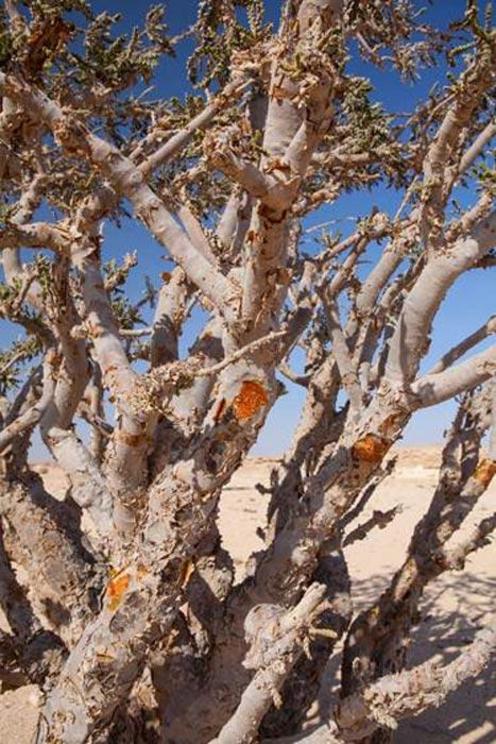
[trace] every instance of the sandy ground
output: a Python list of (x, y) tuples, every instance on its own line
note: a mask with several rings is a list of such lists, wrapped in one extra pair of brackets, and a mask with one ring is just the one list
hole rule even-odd
[[(356, 542), (346, 549), (353, 585), (353, 598), (356, 611), (365, 607), (380, 593), (402, 560), (414, 526), (427, 507), (436, 483), (439, 449), (434, 447), (400, 448), (395, 473), (382, 483), (352, 528), (366, 521), (375, 509), (386, 510), (399, 504), (402, 510), (384, 530), (375, 529), (364, 542)], [(474, 634), (496, 610), (496, 541), (476, 553), (463, 571), (444, 576), (429, 589), (423, 603), (423, 618), (412, 637), (411, 663), (416, 664), (434, 656), (449, 662), (472, 638)], [(451, 696), (447, 704), (400, 725), (395, 740), (398, 744), (446, 744), (453, 741), (462, 744), (496, 744), (496, 660), (475, 683), (467, 683)], [(221, 502), (219, 523), (225, 546), (234, 558), (238, 580), (244, 575), (249, 554), (263, 546), (256, 529), (264, 526), (267, 497), (254, 489), (257, 481), (268, 485), (273, 460), (255, 458), (247, 462), (235, 475), (224, 491)], [(32, 686), (0, 695), (0, 744), (29, 744), (36, 718), (37, 692)], [(467, 526), (494, 511), (496, 500), (496, 482), (480, 502)], [(60, 492), (64, 485), (58, 472), (41, 464), (39, 468), (49, 488)], [(331, 684), (338, 679), (338, 660), (330, 659), (329, 674)]]

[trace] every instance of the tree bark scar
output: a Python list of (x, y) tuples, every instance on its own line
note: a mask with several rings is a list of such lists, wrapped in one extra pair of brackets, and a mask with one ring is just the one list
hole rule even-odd
[(118, 608), (129, 585), (130, 581), (130, 577), (128, 573), (120, 573), (111, 580), (108, 585), (107, 590), (108, 603), (107, 606), (109, 610), (114, 611)]
[(496, 473), (496, 461), (487, 458), (480, 460), (477, 466), (473, 477), (486, 488), (490, 485), (492, 479)]
[(372, 463), (380, 462), (388, 450), (391, 444), (389, 440), (372, 433), (368, 433), (354, 444), (352, 448), (352, 455), (356, 460)]
[(269, 400), (266, 390), (261, 383), (255, 380), (246, 380), (242, 382), (240, 391), (233, 401), (233, 408), (236, 418), (240, 421), (248, 419), (255, 415), (259, 410), (267, 405)]

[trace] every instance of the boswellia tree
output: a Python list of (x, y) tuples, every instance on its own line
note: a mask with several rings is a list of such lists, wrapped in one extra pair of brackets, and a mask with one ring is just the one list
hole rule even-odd
[[(474, 276), (495, 266), (496, 228), (491, 142), (495, 134), (496, 35), (489, 10), (472, 1), (442, 29), (426, 22), (416, 3), (405, 0), (291, 0), (266, 4), (261, 0), (199, 0), (195, 23), (175, 37), (169, 34), (162, 4), (149, 9), (143, 28), (116, 35), (117, 16), (97, 12), (87, 0), (4, 0), (0, 15), (0, 172), (2, 181), (0, 245), (3, 268), (0, 308), (5, 327), (16, 326), (16, 341), (1, 350), (0, 601), (11, 630), (0, 634), (2, 674), (37, 683), (43, 691), (36, 741), (46, 743), (163, 741), (181, 744), (234, 744), (259, 741), (386, 742), (400, 719), (442, 702), (452, 690), (484, 668), (496, 644), (496, 624), (485, 628), (447, 664), (407, 665), (407, 644), (425, 587), (483, 545), (496, 525), (496, 513), (458, 537), (456, 533), (496, 473), (496, 439), (481, 447), (494, 417), (496, 348), (483, 341), (496, 330), (493, 317), (424, 370), (432, 324), (449, 289), (465, 272)], [(446, 438), (437, 489), (389, 586), (374, 605), (352, 617), (349, 574), (342, 548), (349, 526), (387, 470), (387, 454), (416, 412), (457, 396), (458, 410)], [(221, 545), (216, 522), (219, 494), (255, 442), (287, 379), (304, 388), (304, 403), (291, 445), (272, 476), (265, 548), (252, 557), (247, 577), (235, 585), (231, 560)], [(131, 219), (141, 222), (156, 245), (156, 271), (136, 303), (125, 294), (129, 276), (139, 279), (141, 250), (107, 262), (104, 224), (125, 234)], [(374, 98), (368, 75), (389, 68), (408, 94), (407, 83), (428, 65), (441, 83), (407, 113), (386, 111)], [(183, 99), (168, 98), (151, 86), (155, 68), (185, 46), (195, 49), (187, 63), (191, 86)], [(342, 649), (341, 688), (331, 715), (308, 727), (304, 720), (326, 681), (323, 670), (336, 645)], [(27, 455), (37, 434), (71, 485), (64, 501), (47, 492)], [(354, 226), (345, 235), (307, 230), (349, 197)], [(178, 341), (194, 305), (205, 320), (188, 353), (179, 352)], [(373, 204), (373, 188), (381, 183), (395, 209), (382, 212)], [(263, 15), (276, 7), (280, 18), (273, 27)], [(294, 365), (296, 347), (305, 367)], [(371, 523), (356, 536), (366, 540)]]

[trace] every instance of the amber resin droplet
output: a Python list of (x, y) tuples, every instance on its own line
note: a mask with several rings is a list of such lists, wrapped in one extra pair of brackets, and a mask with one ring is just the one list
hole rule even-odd
[(235, 415), (238, 420), (245, 420), (253, 416), (263, 407), (267, 405), (269, 401), (267, 393), (264, 387), (258, 382), (254, 380), (247, 380), (242, 383), (240, 392), (235, 398), (233, 402), (233, 407)]
[(375, 463), (379, 462), (384, 456), (388, 450), (390, 445), (388, 440), (377, 435), (369, 433), (355, 443), (352, 449), (352, 453), (355, 458), (364, 462)]
[(479, 482), (486, 488), (490, 485), (492, 479), (496, 473), (496, 461), (487, 458), (480, 461), (477, 466), (473, 477)]
[(119, 606), (130, 582), (130, 578), (129, 574), (123, 573), (117, 576), (109, 582), (107, 590), (108, 604), (108, 608), (114, 612)]

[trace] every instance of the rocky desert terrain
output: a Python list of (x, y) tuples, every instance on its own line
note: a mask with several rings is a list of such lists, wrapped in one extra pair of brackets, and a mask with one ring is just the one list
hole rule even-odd
[[(348, 532), (367, 521), (375, 509), (386, 511), (397, 505), (400, 509), (393, 521), (381, 529), (375, 528), (365, 540), (353, 542), (346, 549), (353, 585), (354, 608), (359, 611), (378, 595), (402, 560), (414, 526), (427, 507), (436, 484), (440, 452), (438, 447), (404, 448), (397, 449), (398, 460), (394, 471), (378, 488), (362, 513), (348, 528)], [(412, 638), (410, 661), (413, 665), (435, 656), (450, 661), (496, 610), (496, 543), (492, 542), (475, 554), (468, 563), (464, 571), (446, 575), (431, 587), (424, 598), (422, 618)], [(496, 662), (474, 683), (466, 684), (451, 696), (447, 705), (401, 724), (394, 738), (398, 744), (494, 744), (496, 740)], [(220, 506), (219, 523), (225, 546), (235, 561), (238, 580), (245, 573), (249, 554), (263, 546), (256, 529), (263, 528), (268, 497), (259, 493), (254, 486), (259, 482), (268, 485), (271, 469), (277, 461), (264, 458), (251, 458), (236, 474), (224, 490)], [(37, 713), (38, 691), (32, 686), (0, 694), (0, 744), (28, 744), (31, 740)], [(43, 463), (36, 466), (51, 493), (62, 494), (66, 487), (63, 475), (52, 466)], [(496, 483), (492, 484), (470, 519), (469, 525), (494, 511), (496, 502)], [(321, 704), (331, 706), (333, 689), (338, 675), (337, 657), (329, 661), (329, 689)]]

